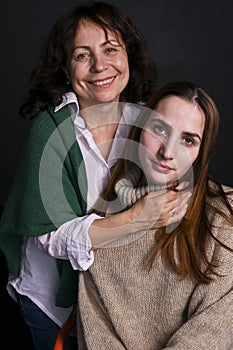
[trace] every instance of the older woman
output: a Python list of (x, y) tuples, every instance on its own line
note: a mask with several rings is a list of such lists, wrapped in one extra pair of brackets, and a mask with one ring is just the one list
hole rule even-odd
[[(83, 5), (73, 8), (56, 22), (45, 43), (39, 63), (32, 73), (32, 85), (27, 98), (19, 109), (24, 118), (32, 120), (29, 137), (23, 153), (22, 160), (3, 212), (0, 229), (0, 246), (6, 256), (10, 274), (7, 288), (11, 296), (18, 300), (24, 319), (31, 331), (36, 349), (51, 350), (58, 332), (73, 310), (76, 303), (78, 271), (88, 269), (94, 261), (93, 247), (102, 246), (113, 235), (109, 230), (100, 231), (95, 225), (97, 221), (106, 228), (113, 225), (119, 226), (129, 221), (130, 217), (127, 213), (99, 220), (100, 216), (89, 212), (110, 174), (110, 168), (118, 157), (130, 128), (125, 125), (133, 124), (140, 109), (122, 102), (143, 103), (152, 91), (154, 76), (154, 66), (144, 41), (131, 21), (113, 6), (101, 2), (90, 5)], [(167, 214), (175, 205), (181, 209), (171, 220), (178, 220), (185, 212), (186, 194), (177, 200), (177, 193), (171, 190), (167, 196), (162, 191), (158, 197), (152, 198), (145, 219), (159, 227), (167, 222)], [(129, 214), (134, 218), (135, 230), (143, 226), (143, 222), (137, 219), (137, 211), (147, 204), (140, 202)], [(67, 339), (67, 349), (76, 349), (76, 333)], [(124, 235), (129, 233), (122, 228), (117, 231)]]

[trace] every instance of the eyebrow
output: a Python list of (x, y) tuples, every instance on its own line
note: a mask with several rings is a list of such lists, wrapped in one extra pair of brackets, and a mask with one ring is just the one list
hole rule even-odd
[[(151, 120), (154, 121), (158, 121), (162, 124), (170, 131), (171, 131), (172, 127), (171, 125), (167, 123), (162, 119), (158, 117), (155, 117)], [(196, 138), (198, 138), (201, 142), (202, 140), (202, 139), (198, 133), (194, 133), (186, 131), (182, 131), (182, 134), (184, 134), (191, 137)]]
[(170, 131), (172, 128), (172, 126), (164, 121), (165, 120), (158, 118), (160, 117), (154, 117), (152, 120), (152, 122), (157, 122), (158, 121)]
[(199, 134), (196, 133), (186, 132), (185, 131), (182, 133), (188, 136), (190, 136), (194, 138), (198, 138), (201, 142), (202, 140)]
[[(123, 46), (116, 40), (107, 40), (100, 45), (102, 47), (103, 47), (108, 44), (110, 44), (114, 46)], [(91, 50), (90, 46), (82, 45), (76, 45), (74, 48), (74, 50), (78, 48), (82, 48), (84, 49)]]

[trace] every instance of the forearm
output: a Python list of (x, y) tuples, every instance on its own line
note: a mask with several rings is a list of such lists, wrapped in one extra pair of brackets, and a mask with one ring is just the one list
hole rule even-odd
[(88, 229), (91, 224), (94, 220), (98, 218), (95, 214), (79, 217), (63, 224), (57, 230), (44, 235), (39, 236), (31, 239), (33, 239), (38, 248), (44, 251), (49, 255), (54, 258), (59, 259), (69, 260), (72, 266), (76, 270), (87, 270), (93, 262), (94, 258), (91, 250), (92, 244), (90, 239), (88, 235)]
[[(184, 217), (187, 207), (187, 201), (190, 195), (189, 192), (184, 192), (179, 195), (179, 200), (177, 193), (173, 191), (161, 191), (153, 192), (139, 200), (129, 209), (119, 213), (108, 216), (100, 220), (95, 220), (90, 227), (88, 232), (92, 243), (93, 249), (102, 247), (114, 241), (127, 235), (152, 228), (164, 227), (171, 223), (177, 222)], [(177, 209), (177, 214), (171, 217), (171, 210), (175, 205)]]
[(88, 232), (90, 239), (92, 243), (92, 250), (106, 246), (106, 245), (115, 241), (125, 236), (130, 233), (136, 232), (140, 227), (132, 224), (132, 218), (129, 212), (130, 211), (126, 211), (121, 213), (115, 214), (111, 216), (106, 217), (100, 220), (94, 220), (90, 227)]

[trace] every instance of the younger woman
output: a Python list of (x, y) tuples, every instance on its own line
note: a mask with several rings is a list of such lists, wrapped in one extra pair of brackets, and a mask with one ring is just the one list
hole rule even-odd
[(114, 167), (111, 179), (94, 211), (108, 216), (115, 212), (130, 208), (134, 202), (147, 193), (162, 188), (172, 188), (182, 181), (186, 181), (192, 189), (192, 195), (186, 214), (180, 223), (166, 228), (151, 229), (147, 227), (136, 236), (129, 235), (96, 251), (94, 264), (85, 272), (80, 272), (78, 303), (79, 310), (77, 324), (79, 349), (104, 350), (116, 349), (121, 350), (160, 350), (164, 349), (181, 350), (207, 349), (224, 350), (232, 349), (233, 345), (233, 195), (232, 188), (220, 184), (209, 176), (208, 168), (218, 129), (219, 115), (214, 102), (203, 89), (189, 82), (173, 82), (159, 89), (152, 97), (131, 131), (125, 151)]

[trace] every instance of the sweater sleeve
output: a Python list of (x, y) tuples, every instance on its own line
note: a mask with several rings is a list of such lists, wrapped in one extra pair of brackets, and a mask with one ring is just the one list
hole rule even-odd
[(6, 256), (9, 270), (12, 275), (17, 275), (19, 270), (19, 265), (21, 244), (23, 236), (38, 236), (55, 230), (62, 224), (86, 213), (86, 175), (81, 153), (80, 149), (76, 140), (74, 128), (67, 106), (61, 110), (55, 113), (50, 109), (39, 114), (32, 122), (28, 139), (24, 148), (20, 164), (10, 191), (2, 216), (0, 226), (0, 247)]
[[(187, 321), (173, 335), (163, 350), (233, 350), (233, 252), (224, 248), (215, 242), (213, 252), (212, 263), (216, 265), (219, 276), (215, 276), (215, 280), (209, 284), (198, 284), (192, 296), (187, 313)], [(233, 248), (233, 226), (224, 224), (220, 217), (216, 231), (220, 231), (217, 236), (230, 247)]]

